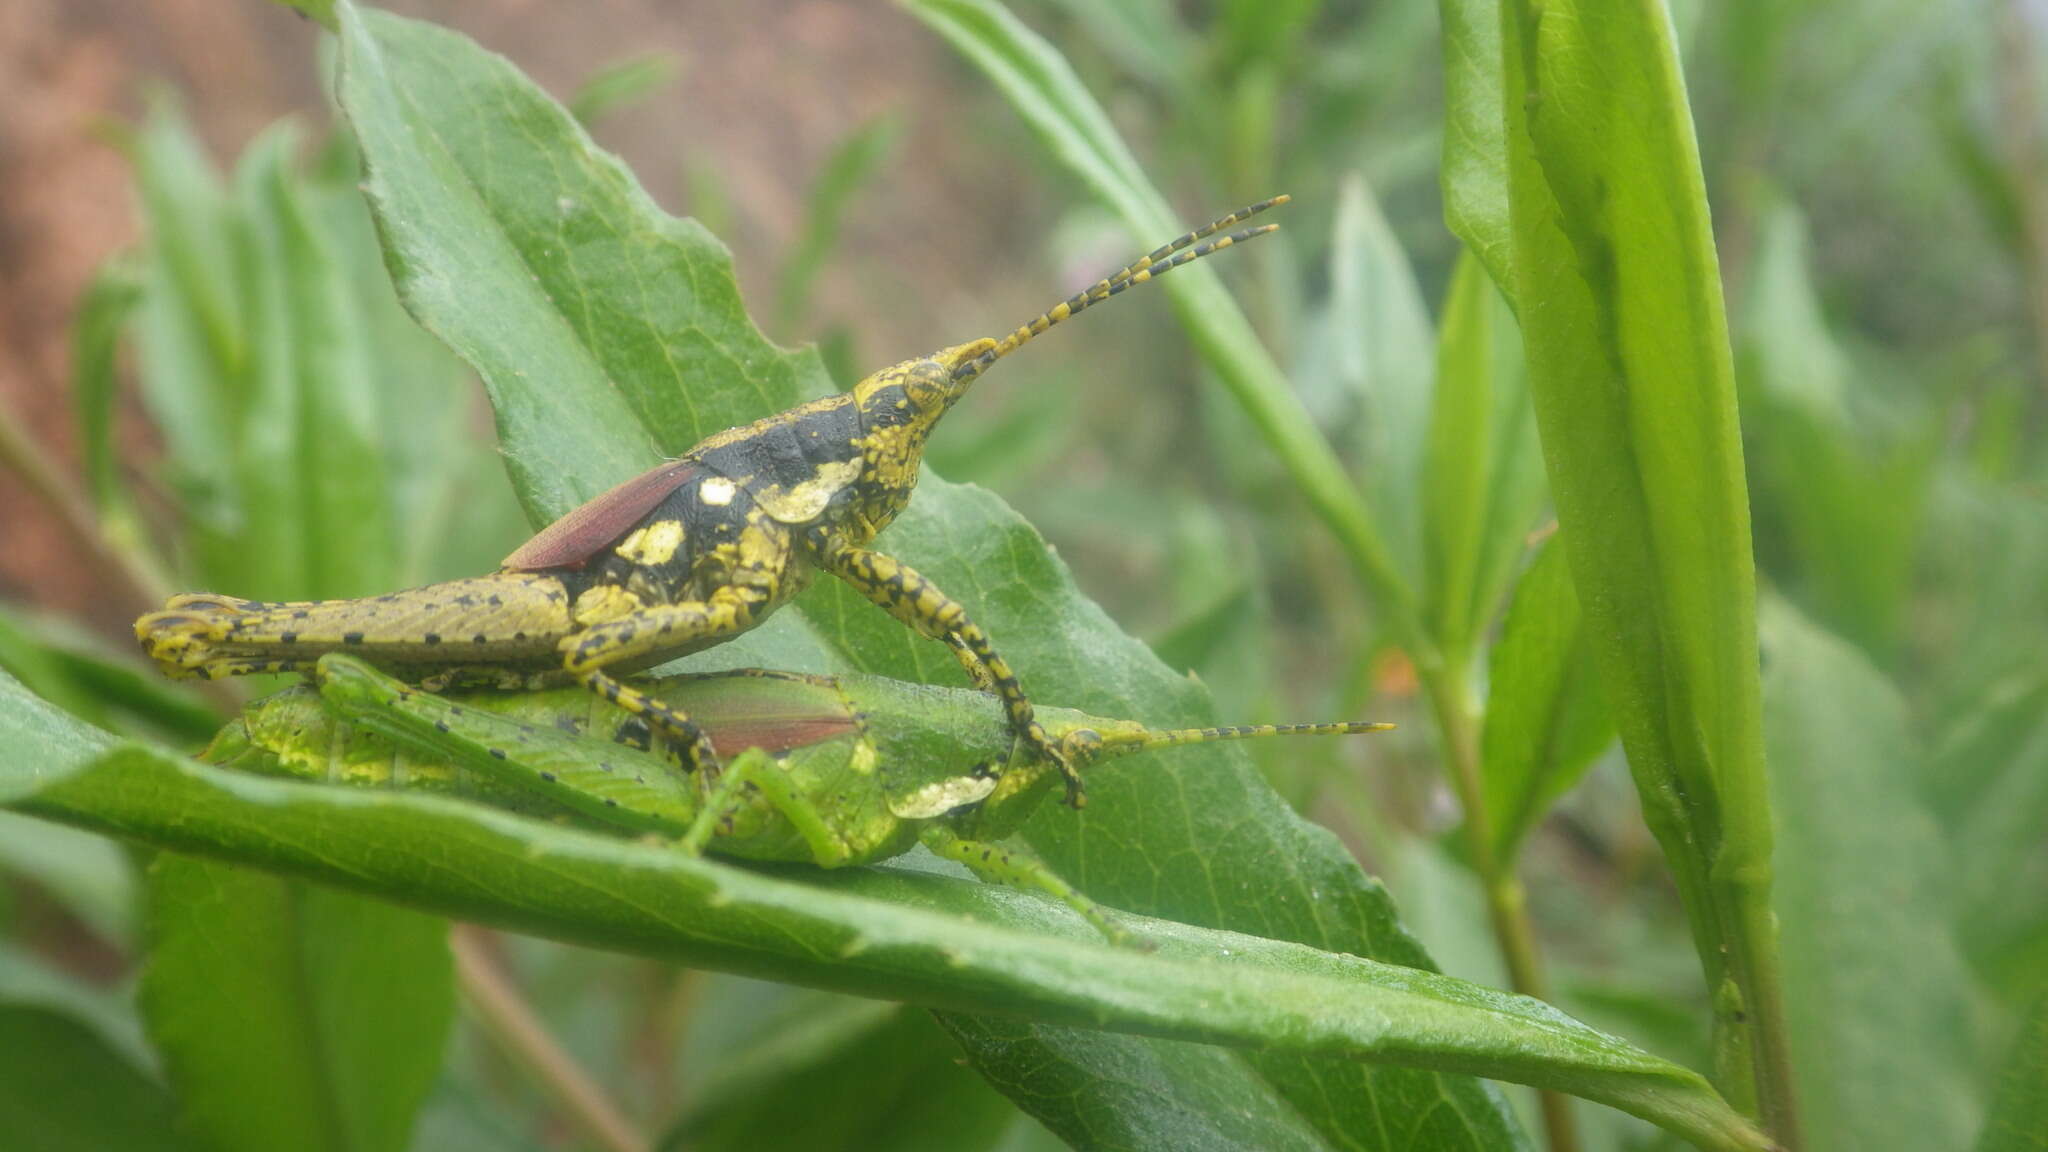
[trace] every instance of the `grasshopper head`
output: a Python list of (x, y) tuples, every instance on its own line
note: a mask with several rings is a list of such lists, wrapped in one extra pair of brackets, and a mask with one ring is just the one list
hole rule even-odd
[(995, 348), (996, 341), (984, 338), (884, 368), (861, 380), (854, 388), (855, 400), (862, 413), (862, 424), (870, 436), (885, 429), (921, 448), (922, 443), (941, 416), (964, 394), (973, 377), (957, 378), (960, 369)]
[(884, 507), (872, 510), (880, 522), (893, 517), (914, 484), (928, 434), (942, 416), (966, 390), (967, 381), (956, 382), (957, 370), (994, 346), (993, 340), (982, 339), (884, 368), (861, 380), (852, 390), (862, 426), (864, 470), (882, 495)]

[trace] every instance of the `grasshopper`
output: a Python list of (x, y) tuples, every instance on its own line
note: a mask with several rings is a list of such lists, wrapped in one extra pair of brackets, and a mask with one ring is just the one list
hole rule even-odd
[(1045, 729), (1012, 669), (963, 606), (906, 564), (868, 546), (908, 505), (931, 429), (991, 365), (1059, 322), (1136, 284), (1276, 228), (1269, 224), (1224, 234), (1226, 229), (1288, 199), (1284, 195), (1235, 211), (1158, 249), (998, 339), (981, 338), (877, 371), (845, 392), (712, 435), (677, 458), (620, 484), (559, 519), (510, 555), (496, 573), (362, 599), (275, 603), (208, 594), (182, 594), (135, 623), (141, 645), (171, 677), (215, 678), (250, 673), (311, 670), (322, 655), (345, 651), (433, 692), (463, 686), (536, 689), (573, 681), (642, 719), (697, 772), (716, 774), (714, 745), (687, 710), (616, 678), (722, 642), (754, 627), (801, 591), (819, 569), (839, 578), (910, 628), (949, 645), (975, 685), (1002, 699), (1013, 734), (1064, 777), (1067, 802), (1080, 808), (1085, 794), (1067, 750)]
[[(841, 867), (893, 858), (919, 843), (986, 880), (1047, 894), (1069, 905), (1115, 943), (1128, 937), (1107, 914), (1030, 853), (1005, 843), (1046, 797), (1057, 768), (1029, 747), (1018, 749), (999, 702), (987, 694), (855, 675), (823, 677), (751, 670), (669, 677), (644, 686), (650, 697), (690, 713), (727, 766), (721, 774), (678, 778), (656, 754), (644, 716), (572, 687), (526, 693), (427, 694), (346, 655), (332, 654), (315, 664), (315, 687), (293, 688), (254, 703), (219, 733), (201, 757), (222, 766), (362, 786), (407, 788), (469, 796), (529, 814), (670, 839), (684, 852)], [(1393, 727), (1370, 722), (1166, 730), (1049, 707), (1039, 717), (1070, 768), (1149, 749), (1265, 736), (1358, 734)]]

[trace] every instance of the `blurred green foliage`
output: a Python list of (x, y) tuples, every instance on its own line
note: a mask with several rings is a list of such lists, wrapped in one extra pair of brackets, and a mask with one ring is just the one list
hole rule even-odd
[[(1199, 217), (1282, 190), (1295, 196), (1279, 236), (1163, 282), (1170, 296), (1067, 328), (950, 417), (931, 453), (938, 474), (998, 490), (1060, 547), (1082, 586), (1235, 721), (1363, 714), (1405, 722), (1378, 747), (1262, 750), (1259, 765), (1280, 795), (1332, 828), (1399, 899), (1405, 922), (1452, 975), (1541, 985), (1562, 1008), (1664, 1056), (1706, 1068), (1717, 1004), (1698, 976), (1702, 878), (1731, 840), (1753, 861), (1773, 822), (1788, 1039), (1810, 1147), (2024, 1148), (2040, 1129), (2043, 971), (2048, 971), (2048, 378), (2030, 299), (2048, 294), (2035, 203), (2044, 97), (2023, 70), (2045, 37), (2010, 0), (1739, 0), (1671, 5), (1720, 271), (1684, 270), (1685, 230), (1622, 222), (1628, 291), (1581, 314), (1642, 325), (1629, 349), (1683, 406), (1733, 384), (1741, 439), (1675, 448), (1568, 372), (1571, 298), (1530, 282), (1527, 260), (1584, 236), (1531, 231), (1508, 95), (1571, 81), (1586, 64), (1552, 27), (1502, 52), (1502, 4), (1483, 1), (918, 0), (891, 18), (933, 27), (931, 85), (976, 131), (919, 149), (1017, 172), (1051, 239), (1012, 273), (1054, 297)], [(470, 314), (454, 281), (428, 336), (400, 304), (389, 274), (435, 277), (371, 227), (353, 133), (278, 124), (221, 171), (166, 95), (127, 139), (147, 240), (107, 268), (79, 307), (73, 372), (88, 503), (142, 583), (280, 597), (359, 594), (488, 569), (512, 542), (608, 476), (548, 473), (586, 432), (590, 459), (623, 467), (705, 432), (664, 409), (628, 340), (588, 339), (583, 361), (492, 363), (476, 328), (515, 314), (505, 299)], [(461, 1148), (573, 1147), (561, 1108), (471, 1015), (457, 1017), (441, 925), (416, 913), (219, 865), (157, 857), (0, 812), (0, 1053), (41, 1053), (0, 1080), (0, 1116), (54, 1148), (134, 1146), (173, 1113), (201, 1147), (404, 1147)], [(1249, 1084), (1299, 1105), (1314, 1074), (1184, 1046), (917, 1012), (510, 937), (500, 958), (572, 1059), (666, 1147), (906, 1147), (1223, 1146), (1254, 1138), (1210, 1119)], [(854, 124), (819, 173), (788, 173), (804, 208), (761, 314), (778, 339), (818, 338), (823, 352), (768, 371), (796, 392), (871, 369), (861, 323), (818, 289), (829, 269), (886, 283), (848, 225), (904, 179), (897, 119)], [(13, 607), (0, 616), (0, 668), (95, 726), (189, 746), (220, 704), (160, 683), (105, 640)], [(1115, 865), (1054, 813), (1039, 834), (1098, 895), (1200, 923), (1246, 915), (1266, 893), (1192, 896), (1205, 856), (1262, 859), (1221, 820), (1201, 837), (1147, 828)], [(1664, 205), (1683, 179), (1611, 188), (1584, 120), (1529, 128), (1564, 213), (1611, 195)], [(1271, 1143), (1388, 1148), (1508, 1147), (1505, 1126), (1422, 1127), (1394, 1090), (1392, 1128), (1339, 1140), (1343, 1108), (1265, 1132)], [(905, 675), (942, 674), (943, 654), (806, 624), (748, 650), (764, 663), (857, 658)], [(562, 388), (610, 377), (648, 390), (586, 429), (504, 401), (526, 368)], [(1754, 530), (1768, 793), (1709, 803), (1740, 777), (1758, 641), (1746, 623), (1738, 511)], [(638, 54), (587, 83), (570, 106), (584, 123), (665, 94), (668, 58)], [(1697, 666), (1614, 693), (1615, 652), (1675, 618)], [(1579, 1148), (1650, 1149), (1669, 1139), (1616, 1111), (1573, 1105)], [(114, 447), (125, 350), (162, 453), (139, 467)], [(1588, 462), (1632, 444), (1639, 483), (1588, 492)], [(1610, 137), (1646, 155), (1693, 138), (1676, 118)], [(1525, 907), (1533, 973), (1499, 957), (1509, 906)], [(692, 166), (696, 216), (727, 236), (717, 174)], [(1630, 521), (1572, 512), (1640, 489), (1650, 511)], [(485, 371), (515, 488), (476, 382), (442, 339)], [(1657, 104), (1659, 78), (1588, 71), (1609, 84)], [(1674, 336), (1661, 300), (1691, 292), (1688, 317), (1717, 319)], [(1679, 751), (1661, 777), (1641, 750), (1654, 729)], [(1118, 690), (1076, 667), (1055, 684)]]

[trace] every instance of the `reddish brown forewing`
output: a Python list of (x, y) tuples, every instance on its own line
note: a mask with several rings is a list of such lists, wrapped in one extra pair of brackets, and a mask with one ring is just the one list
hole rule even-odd
[(674, 702), (686, 701), (691, 717), (699, 723), (721, 757), (727, 759), (753, 746), (775, 755), (858, 733), (859, 723), (836, 684), (826, 681), (777, 675), (711, 674), (691, 682), (684, 696), (667, 698)]
[(503, 560), (502, 568), (509, 571), (535, 571), (560, 568), (579, 568), (656, 507), (664, 498), (695, 476), (702, 466), (694, 461), (669, 461), (622, 483), (560, 517)]

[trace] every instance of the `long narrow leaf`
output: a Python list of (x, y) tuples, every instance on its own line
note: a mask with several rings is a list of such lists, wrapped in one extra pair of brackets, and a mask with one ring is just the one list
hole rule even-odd
[(1976, 1125), (1977, 1110), (1967, 1074), (1968, 972), (1950, 935), (1944, 907), (1953, 888), (1940, 832), (1914, 792), (1916, 744), (1903, 700), (1856, 650), (1799, 617), (1788, 605), (1772, 601), (1764, 617), (1767, 721), (1784, 872), (1775, 901), (1783, 931), (1792, 1038), (1807, 1128), (1815, 1148), (1961, 1148)]
[[(1788, 1137), (1796, 1138), (1769, 893), (1771, 834), (1762, 749), (1750, 526), (1727, 332), (1699, 162), (1668, 14), (1652, 0), (1610, 4), (1509, 0), (1501, 5), (1500, 90), (1506, 130), (1514, 283), (1543, 448), (1576, 585), (1645, 812), (1677, 880), (1718, 1013), (1718, 1076)], [(1486, 65), (1476, 40), (1453, 55)]]
[(2040, 1152), (2048, 1147), (2048, 1093), (2041, 1089), (2048, 1081), (2048, 991), (2042, 992), (2025, 1018), (1999, 1073), (1997, 1088), (1985, 1127), (1976, 1146), (1976, 1152)]
[(149, 957), (141, 990), (143, 1011), (177, 1094), (181, 1123), (208, 1148), (244, 1152), (289, 1148), (320, 1152), (400, 1152), (408, 1146), (415, 1112), (434, 1080), (452, 1008), (452, 976), (441, 921), (385, 904), (233, 866), (164, 854), (150, 869)]
[[(1543, 1004), (1434, 974), (1279, 941), (1159, 921), (1136, 924), (1158, 946), (1151, 952), (1108, 946), (1079, 917), (1043, 899), (923, 872), (883, 869), (765, 874), (684, 856), (667, 847), (605, 837), (439, 797), (270, 780), (210, 767), (88, 729), (0, 679), (0, 796), (23, 810), (163, 847), (317, 880), (504, 927), (745, 973), (951, 1008), (1158, 1037), (1440, 1068), (1576, 1091), (1666, 1124), (1707, 1149), (1765, 1147), (1696, 1075), (1578, 1024)], [(218, 942), (238, 971), (263, 960), (232, 931)], [(297, 1011), (325, 1013), (369, 994), (358, 988), (353, 996), (300, 1004)], [(330, 1017), (327, 1038), (361, 1036), (359, 1022)], [(346, 965), (347, 953), (291, 962)], [(372, 1147), (329, 1138), (316, 1146)]]
[(1571, 580), (1561, 540), (1552, 537), (1517, 586), (1499, 642), (1491, 649), (1488, 703), (1483, 736), (1483, 793), (1499, 859), (1512, 859), (1522, 839), (1559, 797), (1578, 781), (1598, 753), (1614, 739), (1613, 721), (1600, 691), (1592, 644)]

